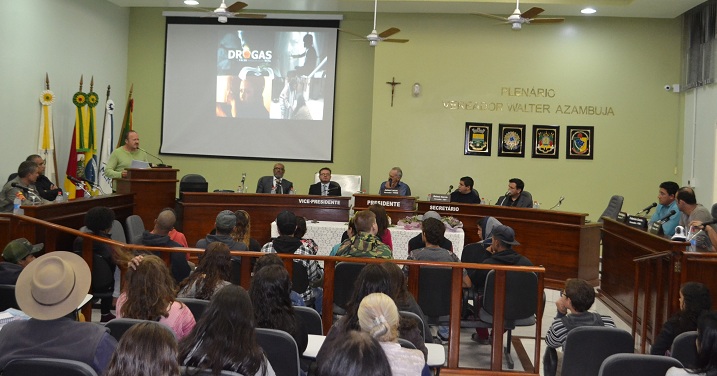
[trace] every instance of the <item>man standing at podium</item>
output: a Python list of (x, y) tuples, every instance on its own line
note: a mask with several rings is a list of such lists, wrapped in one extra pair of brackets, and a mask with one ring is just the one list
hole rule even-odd
[(147, 156), (145, 152), (139, 148), (139, 137), (136, 131), (129, 131), (126, 136), (124, 145), (114, 150), (111, 155), (105, 169), (105, 176), (114, 179), (127, 177), (127, 173), (126, 169), (131, 167), (133, 159), (135, 160), (147, 162)]
[(394, 193), (397, 189), (399, 196), (410, 196), (411, 192), (410, 187), (405, 183), (401, 181), (402, 175), (402, 171), (400, 167), (393, 167), (389, 173), (389, 179), (381, 184), (379, 191), (379, 195), (389, 195), (389, 192), (393, 191)]
[(341, 188), (339, 184), (335, 182), (331, 181), (331, 170), (327, 167), (323, 167), (319, 172), (319, 178), (320, 182), (311, 185), (309, 189), (309, 195), (334, 196), (341, 196)]
[[(665, 217), (673, 210), (677, 213), (679, 211), (675, 197), (679, 189), (679, 185), (676, 182), (668, 181), (661, 184), (660, 183), (658, 196), (657, 196), (659, 203), (655, 212), (649, 220), (649, 225)], [(676, 226), (678, 225), (680, 218), (679, 214), (675, 214), (662, 224), (663, 231), (666, 236), (671, 237), (674, 235)]]
[(257, 185), (256, 193), (286, 194), (290, 194), (293, 189), (293, 183), (283, 178), (285, 171), (284, 165), (280, 163), (275, 163), (273, 170), (273, 176), (265, 176), (260, 178)]

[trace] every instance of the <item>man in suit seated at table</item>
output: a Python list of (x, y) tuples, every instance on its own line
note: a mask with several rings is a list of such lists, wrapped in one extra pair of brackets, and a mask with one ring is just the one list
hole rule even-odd
[(496, 205), (501, 206), (506, 206), (524, 208), (533, 208), (533, 202), (532, 197), (529, 193), (524, 191), (524, 183), (521, 179), (515, 178), (509, 179), (508, 190), (505, 195), (499, 198)]
[(320, 182), (311, 185), (309, 189), (309, 195), (334, 196), (341, 196), (341, 188), (339, 184), (331, 180), (331, 170), (327, 167), (323, 167), (319, 172), (319, 178)]
[(78, 308), (85, 298), (90, 288), (91, 280), (91, 272), (86, 262), (79, 256), (71, 252), (58, 251), (43, 255), (28, 265), (19, 276), (16, 286), (16, 299), (21, 310), (31, 318), (27, 320), (18, 320), (7, 323), (0, 331), (0, 369), (4, 369), (11, 360), (34, 357), (69, 359), (82, 362), (92, 367), (97, 374), (103, 375), (117, 346), (117, 342), (108, 332), (107, 328), (92, 323), (75, 321), (67, 316)]
[(453, 202), (459, 203), (480, 204), (481, 200), (478, 191), (474, 189), (474, 181), (471, 177), (465, 176), (460, 179), (458, 188), (450, 194), (450, 201)]
[(389, 173), (389, 179), (381, 184), (379, 191), (379, 195), (388, 195), (388, 192), (397, 190), (399, 196), (410, 196), (411, 192), (410, 187), (405, 183), (401, 181), (402, 177), (402, 171), (400, 167), (393, 167)]
[(354, 223), (358, 233), (345, 241), (340, 246), (335, 256), (355, 257), (374, 258), (393, 259), (391, 250), (386, 244), (382, 243), (376, 235), (378, 231), (375, 214), (369, 210), (364, 210), (354, 214)]
[(265, 176), (260, 178), (257, 185), (256, 193), (286, 194), (290, 194), (293, 189), (293, 183), (290, 181), (283, 178), (285, 171), (285, 166), (280, 163), (276, 163), (273, 168), (273, 176)]

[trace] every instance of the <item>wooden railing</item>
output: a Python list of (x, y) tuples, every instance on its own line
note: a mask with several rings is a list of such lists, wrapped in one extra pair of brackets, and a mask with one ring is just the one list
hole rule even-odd
[[(634, 258), (635, 268), (634, 283), (635, 283), (631, 325), (633, 337), (639, 334), (640, 340), (638, 350), (642, 353), (647, 352), (647, 342), (655, 339), (665, 321), (680, 310), (679, 299), (680, 285), (690, 281), (700, 282), (709, 287), (713, 302), (717, 296), (717, 266), (717, 253), (711, 252), (665, 251)], [(638, 322), (641, 327), (638, 332)]]
[[(450, 337), (448, 343), (447, 367), (444, 372), (465, 375), (492, 375), (539, 374), (541, 349), (541, 328), (544, 306), (543, 297), (545, 269), (541, 267), (527, 267), (420, 261), (408, 260), (390, 260), (403, 265), (407, 265), (409, 269), (408, 284), (410, 292), (416, 297), (418, 292), (418, 274), (420, 266), (435, 266), (452, 268), (451, 306), (449, 323)], [(462, 277), (464, 269), (495, 269), (495, 293), (493, 333), (504, 333), (503, 317), (505, 309), (505, 284), (507, 272), (535, 272), (538, 276), (535, 331), (533, 337), (535, 344), (531, 369), (521, 372), (503, 372), (503, 335), (493, 335), (490, 370), (459, 369), (460, 325), (462, 297)], [(161, 256), (169, 265), (169, 253), (174, 252), (190, 253), (198, 255), (203, 253), (204, 249), (190, 248), (168, 248), (126, 244), (29, 217), (9, 214), (0, 214), (0, 218), (11, 218), (11, 233), (22, 221), (35, 225), (36, 231), (45, 234), (45, 252), (62, 251), (54, 246), (59, 232), (83, 238), (82, 258), (92, 267), (92, 246), (94, 242), (101, 242), (128, 252), (145, 251), (161, 252)], [(292, 272), (292, 259), (304, 259), (322, 261), (324, 265), (324, 270), (322, 318), (325, 332), (329, 330), (333, 321), (334, 276), (336, 263), (348, 260), (344, 257), (279, 254), (285, 261), (288, 271)], [(251, 280), (251, 259), (261, 257), (263, 253), (244, 251), (232, 251), (231, 254), (241, 258), (241, 285), (248, 290)], [(382, 263), (389, 260), (381, 259), (351, 258), (351, 262), (359, 262), (369, 264)], [(86, 317), (90, 317), (91, 309), (88, 305), (82, 309)], [(126, 266), (118, 265), (125, 270)]]

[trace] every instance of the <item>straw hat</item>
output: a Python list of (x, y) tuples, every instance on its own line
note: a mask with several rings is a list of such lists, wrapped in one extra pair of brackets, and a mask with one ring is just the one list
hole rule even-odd
[(16, 300), (21, 310), (33, 318), (41, 320), (53, 320), (64, 316), (75, 310), (85, 297), (89, 290), (91, 281), (91, 272), (86, 262), (79, 256), (73, 253), (64, 251), (59, 251), (46, 254), (36, 259), (25, 267), (18, 278), (15, 289)]

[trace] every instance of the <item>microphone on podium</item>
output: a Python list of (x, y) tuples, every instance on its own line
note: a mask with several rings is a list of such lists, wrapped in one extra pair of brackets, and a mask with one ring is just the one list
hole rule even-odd
[(560, 196), (558, 203), (549, 209), (550, 210), (555, 209), (560, 207), (565, 197), (564, 196)]
[(450, 195), (454, 187), (453, 185), (450, 185), (448, 190), (447, 193), (449, 195)]
[(667, 221), (672, 215), (676, 214), (676, 212), (675, 210), (671, 210), (667, 215), (655, 222), (661, 224)]
[(160, 164), (157, 165), (157, 167), (168, 167), (163, 161), (161, 158), (148, 152), (140, 147), (138, 147), (138, 149), (144, 152), (148, 155), (160, 161)]
[(638, 214), (645, 213), (646, 216), (651, 210), (653, 208), (657, 206), (657, 203), (653, 202), (653, 203), (646, 207), (642, 210), (637, 213)]
[(18, 188), (22, 190), (27, 193), (29, 193), (30, 189), (31, 188), (22, 185), (18, 183), (11, 183), (11, 186), (14, 188)]
[[(91, 194), (85, 187), (85, 182), (72, 176), (68, 175), (67, 174), (67, 179), (71, 181), (76, 187), (81, 189), (86, 195), (89, 199), (93, 196)], [(90, 184), (92, 184), (91, 181)]]
[(510, 195), (510, 191), (507, 191), (499, 200), (496, 204), (497, 206), (501, 206)]

